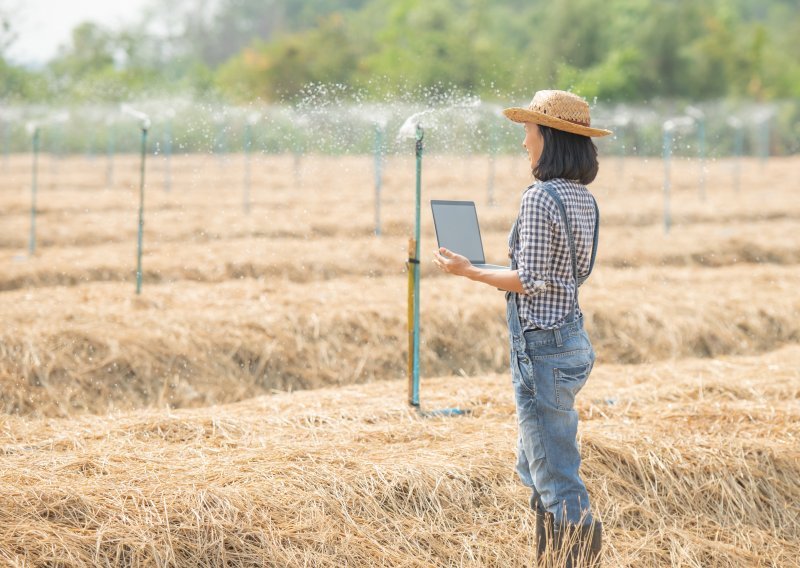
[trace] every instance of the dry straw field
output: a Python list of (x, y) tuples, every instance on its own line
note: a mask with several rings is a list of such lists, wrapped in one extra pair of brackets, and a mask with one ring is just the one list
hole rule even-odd
[[(371, 156), (254, 156), (250, 214), (243, 213), (244, 156), (174, 156), (166, 192), (164, 159), (150, 159), (147, 174), (143, 294), (134, 295), (139, 166), (136, 156), (117, 157), (111, 188), (102, 159), (44, 157), (40, 163), (36, 255), (27, 255), (30, 208), (30, 156), (17, 155), (0, 170), (0, 564), (11, 566), (486, 566), (519, 567), (532, 565), (533, 523), (525, 491), (513, 473), (516, 426), (507, 362), (503, 296), (491, 288), (437, 274), (428, 260), (435, 245), (427, 199), (476, 199), (489, 262), (503, 261), (506, 236), (529, 176), (522, 156), (497, 158), (493, 207), (487, 204), (487, 157), (426, 155), (423, 174), (422, 406), (431, 409), (454, 406), (470, 410), (466, 417), (426, 418), (409, 409), (405, 400), (406, 318), (404, 261), (413, 218), (413, 161), (391, 156), (385, 165), (381, 237), (375, 237)], [(606, 530), (605, 567), (800, 567), (800, 199), (797, 158), (742, 161), (740, 190), (735, 190), (732, 161), (708, 162), (705, 200), (698, 196), (698, 163), (679, 159), (673, 163), (672, 231), (663, 231), (660, 160), (607, 158), (593, 186), (603, 217), (596, 271), (580, 293), (599, 363), (578, 400), (584, 478)]]

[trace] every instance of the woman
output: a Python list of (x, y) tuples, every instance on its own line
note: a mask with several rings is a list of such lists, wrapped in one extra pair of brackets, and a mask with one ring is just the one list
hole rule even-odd
[(509, 236), (510, 271), (477, 269), (464, 257), (443, 248), (434, 253), (434, 263), (445, 273), (463, 276), (507, 291), (507, 317), (510, 334), (512, 380), (515, 392), (519, 431), (517, 471), (523, 483), (532, 489), (531, 506), (536, 513), (537, 559), (542, 559), (550, 548), (568, 556), (562, 566), (599, 566), (603, 524), (592, 515), (588, 494), (579, 474), (580, 456), (576, 441), (578, 417), (573, 400), (588, 378), (596, 357), (585, 329), (578, 301), (578, 288), (592, 271), (596, 252), (599, 218), (596, 202), (586, 187), (598, 173), (597, 150), (590, 137), (608, 135), (612, 132), (590, 127), (589, 106), (582, 98), (564, 91), (547, 90), (537, 92), (528, 108), (507, 108), (503, 114), (512, 121), (524, 124), (526, 148), (536, 182), (524, 191), (519, 214)]

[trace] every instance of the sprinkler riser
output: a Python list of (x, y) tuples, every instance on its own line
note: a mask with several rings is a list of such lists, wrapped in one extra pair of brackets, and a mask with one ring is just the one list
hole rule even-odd
[(138, 222), (137, 247), (136, 293), (137, 295), (141, 294), (142, 282), (142, 261), (143, 239), (144, 217), (144, 195), (145, 173), (146, 147), (148, 129), (142, 127), (141, 148), (140, 185), (140, 198)]

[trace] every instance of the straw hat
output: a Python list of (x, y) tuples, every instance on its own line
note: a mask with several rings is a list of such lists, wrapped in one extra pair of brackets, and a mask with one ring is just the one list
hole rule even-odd
[(593, 137), (599, 137), (613, 134), (608, 130), (590, 127), (590, 113), (588, 103), (582, 98), (569, 92), (557, 90), (542, 90), (536, 92), (528, 108), (508, 108), (503, 111), (504, 115), (512, 121), (522, 123), (529, 122), (576, 134)]

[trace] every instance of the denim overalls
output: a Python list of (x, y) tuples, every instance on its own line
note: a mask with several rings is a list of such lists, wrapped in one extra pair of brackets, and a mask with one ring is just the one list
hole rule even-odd
[[(583, 317), (575, 317), (578, 287), (592, 272), (596, 250), (594, 245), (588, 274), (578, 279), (576, 254), (572, 230), (562, 201), (554, 189), (545, 184), (542, 188), (554, 198), (561, 215), (570, 249), (573, 275), (576, 281), (573, 306), (563, 324), (557, 329), (522, 332), (515, 293), (507, 292), (507, 319), (510, 335), (512, 381), (514, 386), (519, 432), (517, 470), (523, 484), (532, 489), (531, 507), (539, 511), (552, 513), (556, 524), (590, 524), (593, 520), (587, 490), (579, 475), (580, 455), (576, 440), (578, 417), (573, 400), (586, 382), (594, 364), (595, 354), (588, 336), (583, 327)], [(515, 250), (518, 237), (518, 220), (512, 229), (511, 250)], [(595, 225), (594, 243), (597, 243), (599, 216)], [(511, 270), (517, 270), (517, 260), (512, 258)]]

